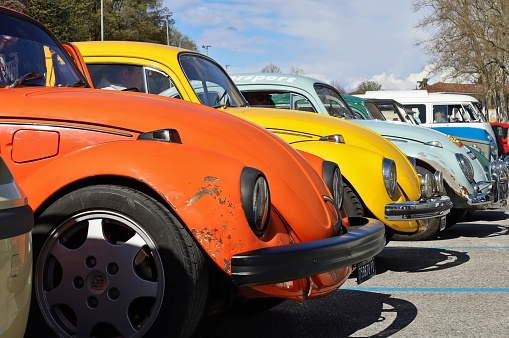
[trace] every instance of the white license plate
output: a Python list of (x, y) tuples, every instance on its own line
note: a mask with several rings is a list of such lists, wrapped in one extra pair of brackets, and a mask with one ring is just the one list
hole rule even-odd
[(376, 273), (376, 269), (374, 257), (370, 259), (357, 264), (357, 269), (356, 267), (357, 275), (357, 283), (360, 284), (374, 276)]

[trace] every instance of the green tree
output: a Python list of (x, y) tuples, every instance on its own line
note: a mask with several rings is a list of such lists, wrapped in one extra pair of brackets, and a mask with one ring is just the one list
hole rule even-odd
[(2, 6), (13, 9), (20, 12), (28, 14), (27, 3), (28, 5), (28, 0), (0, 0), (0, 6)]
[(428, 86), (428, 82), (429, 80), (428, 78), (424, 78), (420, 81), (417, 81), (418, 85), (418, 89), (421, 89)]
[(373, 91), (380, 90), (382, 89), (382, 85), (375, 81), (369, 80), (368, 80), (360, 83), (357, 88), (357, 92), (364, 94), (366, 91)]
[[(171, 13), (166, 7), (162, 7), (162, 0), (103, 0), (103, 26), (104, 40), (126, 40), (150, 42), (167, 44), (167, 23), (166, 19)], [(101, 2), (97, 0), (30, 0), (28, 7), (29, 14), (44, 24), (62, 41), (76, 41), (101, 40)], [(170, 44), (197, 51), (198, 49), (196, 43), (173, 27), (174, 20), (171, 20), (171, 26), (168, 24)]]

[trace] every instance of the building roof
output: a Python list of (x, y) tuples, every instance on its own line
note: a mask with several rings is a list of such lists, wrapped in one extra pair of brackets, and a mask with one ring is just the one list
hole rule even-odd
[(451, 83), (437, 82), (437, 83), (421, 88), (426, 90), (431, 93), (432, 92), (458, 93), (463, 94), (467, 94), (476, 96), (477, 95), (482, 95), (484, 91), (484, 85), (480, 84), (467, 84)]

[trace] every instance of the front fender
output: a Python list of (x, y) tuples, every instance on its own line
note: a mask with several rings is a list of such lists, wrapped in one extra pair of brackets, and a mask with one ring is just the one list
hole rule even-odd
[[(427, 164), (432, 171), (436, 171), (438, 170), (442, 172), (444, 181), (451, 189), (454, 193), (463, 199), (466, 199), (466, 194), (473, 193), (474, 188), (465, 175), (459, 165), (454, 152), (442, 148), (416, 144), (415, 145), (394, 143), (405, 153)], [(477, 175), (479, 169), (474, 167)]]
[[(227, 272), (230, 272), (229, 262), (234, 254), (289, 242), (288, 234), (281, 222), (271, 222), (270, 229), (262, 239), (256, 237), (248, 225), (245, 214), (241, 206), (240, 174), (245, 165), (233, 158), (182, 144), (174, 144), (152, 141), (120, 141), (84, 148), (53, 160), (46, 160), (47, 164), (42, 166), (23, 180), (22, 186), (33, 208), (37, 209), (59, 191), (78, 181), (95, 177), (114, 176), (133, 179), (146, 185), (161, 197), (183, 223), (198, 243), (217, 265)], [(52, 182), (49, 184), (41, 184), (41, 182)], [(174, 158), (173, 162), (166, 161)]]
[[(387, 192), (383, 182), (382, 171), (382, 162), (384, 157), (380, 154), (367, 149), (345, 144), (320, 141), (311, 141), (307, 142), (296, 142), (291, 144), (294, 148), (311, 153), (330, 161), (337, 163), (341, 170), (343, 176), (353, 187), (363, 202), (376, 218), (380, 220), (389, 227), (400, 232), (417, 232), (418, 226), (416, 221), (394, 221), (385, 219), (385, 205), (389, 203), (408, 201), (407, 197), (413, 198), (410, 200), (418, 200), (420, 192), (417, 188), (413, 191), (403, 191), (399, 185), (395, 196), (392, 200)], [(357, 161), (352, 161), (352, 159), (357, 159)]]

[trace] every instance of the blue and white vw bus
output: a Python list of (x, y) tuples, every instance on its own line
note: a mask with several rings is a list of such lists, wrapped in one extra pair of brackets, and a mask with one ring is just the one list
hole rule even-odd
[(363, 95), (357, 95), (366, 98), (391, 98), (401, 103), (406, 109), (410, 109), (417, 113), (422, 126), (428, 127), (455, 137), (464, 143), (475, 148), (487, 158), (491, 161), (497, 158), (497, 148), (495, 135), (487, 119), (478, 107), (479, 102), (476, 98), (468, 95), (460, 94), (436, 93), (429, 93), (425, 90), (383, 90), (379, 91), (368, 91)]

